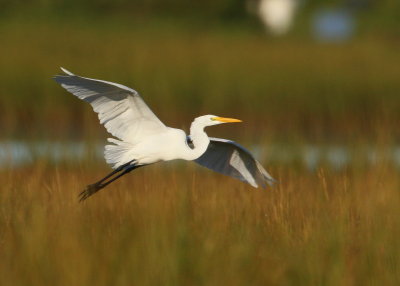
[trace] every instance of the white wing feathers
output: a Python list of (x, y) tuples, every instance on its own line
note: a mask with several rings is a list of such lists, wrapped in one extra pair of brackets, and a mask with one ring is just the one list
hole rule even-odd
[(109, 133), (118, 138), (124, 141), (134, 144), (141, 141), (145, 137), (153, 135), (163, 131), (167, 128), (148, 107), (140, 96), (135, 90), (120, 84), (77, 76), (63, 68), (60, 69), (67, 74), (54, 76), (55, 81), (59, 83), (64, 88), (79, 98), (91, 104), (95, 112), (97, 112), (101, 124), (103, 124)]
[(264, 189), (268, 183), (268, 185), (272, 185), (275, 181), (270, 175), (262, 166), (251, 154), (247, 149), (233, 141), (217, 138), (210, 138), (209, 146), (204, 154), (194, 161), (199, 164), (214, 171), (227, 175), (248, 183), (254, 187), (260, 186)]

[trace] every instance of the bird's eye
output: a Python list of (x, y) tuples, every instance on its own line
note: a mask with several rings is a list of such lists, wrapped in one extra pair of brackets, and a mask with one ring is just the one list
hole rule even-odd
[(211, 121), (215, 121), (216, 120), (215, 117), (210, 118)]

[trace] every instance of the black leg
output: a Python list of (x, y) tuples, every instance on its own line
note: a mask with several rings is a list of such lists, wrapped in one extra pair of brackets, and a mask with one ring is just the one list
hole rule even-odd
[[(138, 166), (130, 165), (130, 161), (129, 163), (123, 165), (106, 176), (97, 182), (93, 184), (88, 185), (79, 195), (79, 200), (80, 202), (86, 199), (106, 186), (119, 178), (124, 175), (141, 166)], [(106, 181), (107, 179), (120, 172), (122, 172), (110, 180)]]
[(103, 178), (94, 184), (99, 184), (101, 183), (115, 174), (123, 170), (125, 166), (126, 168), (127, 164), (124, 165), (119, 167), (113, 171)]

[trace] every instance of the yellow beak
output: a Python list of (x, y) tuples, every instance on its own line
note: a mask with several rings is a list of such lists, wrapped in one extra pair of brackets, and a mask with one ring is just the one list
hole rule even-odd
[(214, 117), (213, 119), (224, 123), (229, 123), (242, 122), (242, 120), (231, 118), (218, 117)]

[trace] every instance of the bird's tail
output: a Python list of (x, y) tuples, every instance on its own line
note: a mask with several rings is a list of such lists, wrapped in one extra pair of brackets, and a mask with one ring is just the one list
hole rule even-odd
[(106, 162), (111, 165), (113, 169), (116, 169), (121, 166), (131, 161), (132, 161), (131, 155), (130, 157), (129, 154), (133, 147), (132, 143), (125, 142), (112, 138), (108, 138), (108, 142), (112, 143), (114, 144), (106, 145), (105, 148), (104, 154)]

